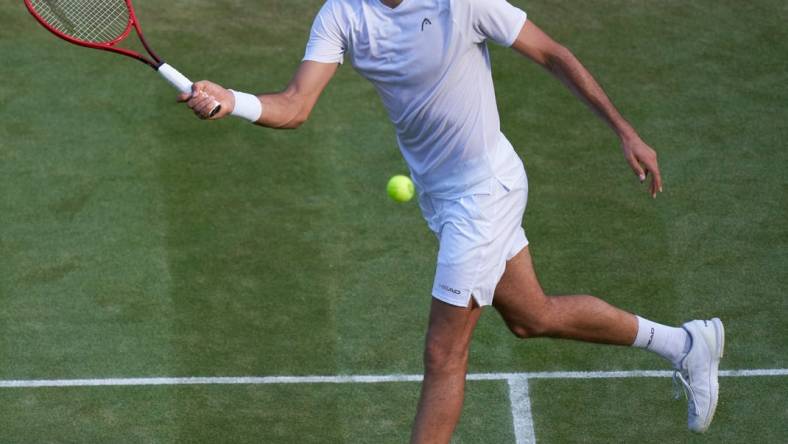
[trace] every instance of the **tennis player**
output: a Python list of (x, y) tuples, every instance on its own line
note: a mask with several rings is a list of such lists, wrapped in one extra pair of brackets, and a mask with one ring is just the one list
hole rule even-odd
[(347, 55), (357, 71), (375, 85), (396, 129), (398, 142), (418, 191), (423, 217), (440, 242), (424, 356), (424, 379), (411, 439), (413, 443), (448, 443), (461, 414), (470, 338), (483, 308), (492, 305), (518, 338), (549, 337), (646, 348), (667, 359), (676, 370), (674, 379), (684, 385), (688, 400), (688, 426), (701, 433), (709, 427), (718, 399), (717, 371), (724, 344), (724, 329), (719, 319), (691, 321), (676, 329), (628, 313), (590, 295), (546, 296), (536, 278), (522, 221), (527, 199), (528, 184), (523, 164), (500, 128), (487, 41), (509, 47), (540, 65), (564, 84), (617, 134), (625, 160), (642, 183), (648, 179), (648, 191), (654, 199), (663, 187), (656, 154), (620, 114), (592, 76), (569, 50), (549, 37), (518, 8), (504, 0), (327, 0), (314, 21), (303, 61), (284, 92), (256, 95), (233, 91), (207, 81), (195, 82), (192, 95), (180, 95), (200, 118), (207, 118), (217, 100), (223, 108), (214, 120), (232, 114), (270, 128), (296, 128), (306, 120), (325, 87)]

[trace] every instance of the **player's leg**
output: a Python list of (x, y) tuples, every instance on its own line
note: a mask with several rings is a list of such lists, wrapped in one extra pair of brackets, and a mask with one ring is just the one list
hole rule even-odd
[(666, 326), (649, 321), (615, 307), (600, 299), (590, 295), (546, 296), (537, 280), (528, 246), (507, 262), (506, 269), (496, 289), (493, 303), (512, 332), (519, 337), (550, 337), (619, 345), (635, 345), (655, 352), (677, 366), (689, 347), (689, 337), (685, 329)]
[(718, 396), (718, 367), (724, 346), (724, 330), (720, 319), (691, 321), (678, 328), (663, 325), (632, 315), (590, 295), (546, 296), (536, 278), (528, 248), (524, 248), (507, 263), (505, 272), (496, 289), (493, 304), (514, 334), (522, 338), (545, 336), (611, 344), (629, 345), (650, 350), (670, 361), (677, 370), (674, 379), (679, 381), (685, 386), (688, 400), (688, 426), (692, 431), (702, 432), (708, 429), (716, 408)]
[(505, 271), (496, 288), (493, 306), (497, 309), (512, 332), (520, 338), (547, 336), (611, 344), (630, 345), (634, 342), (638, 329), (638, 322), (635, 316), (590, 295), (548, 296), (544, 294), (534, 271), (528, 246), (507, 262)]
[(424, 352), (424, 380), (422, 386), (420, 399), (411, 437), (411, 443), (448, 443), (459, 419), (462, 407), (469, 348), (473, 331), (478, 320), (482, 310), (471, 301), (471, 306), (465, 308), (451, 305), (433, 298), (431, 308)]

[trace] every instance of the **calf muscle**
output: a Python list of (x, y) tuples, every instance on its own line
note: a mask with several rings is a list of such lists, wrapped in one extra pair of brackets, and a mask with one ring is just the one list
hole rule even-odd
[(632, 345), (637, 333), (637, 320), (635, 316), (611, 305), (596, 297), (588, 295), (549, 296), (545, 295), (536, 277), (528, 248), (527, 247), (507, 263), (505, 272), (496, 290), (493, 305), (500, 314), (511, 331), (520, 338), (541, 337), (550, 337), (619, 345)]

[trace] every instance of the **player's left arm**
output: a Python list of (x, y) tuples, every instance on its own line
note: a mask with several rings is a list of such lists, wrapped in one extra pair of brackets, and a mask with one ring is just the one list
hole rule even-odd
[(650, 190), (652, 197), (662, 190), (662, 180), (659, 169), (656, 152), (642, 140), (635, 130), (621, 115), (595, 79), (570, 50), (555, 41), (529, 20), (523, 27), (512, 46), (515, 50), (543, 67), (559, 80), (616, 132), (620, 140), (623, 153), (628, 163), (642, 183), (648, 174), (652, 175)]

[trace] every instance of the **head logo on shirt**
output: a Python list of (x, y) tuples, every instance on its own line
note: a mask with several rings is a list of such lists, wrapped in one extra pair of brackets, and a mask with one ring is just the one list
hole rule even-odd
[(430, 18), (424, 18), (421, 25), (421, 30), (423, 33), (425, 25), (430, 25), (433, 23), (428, 19)]

